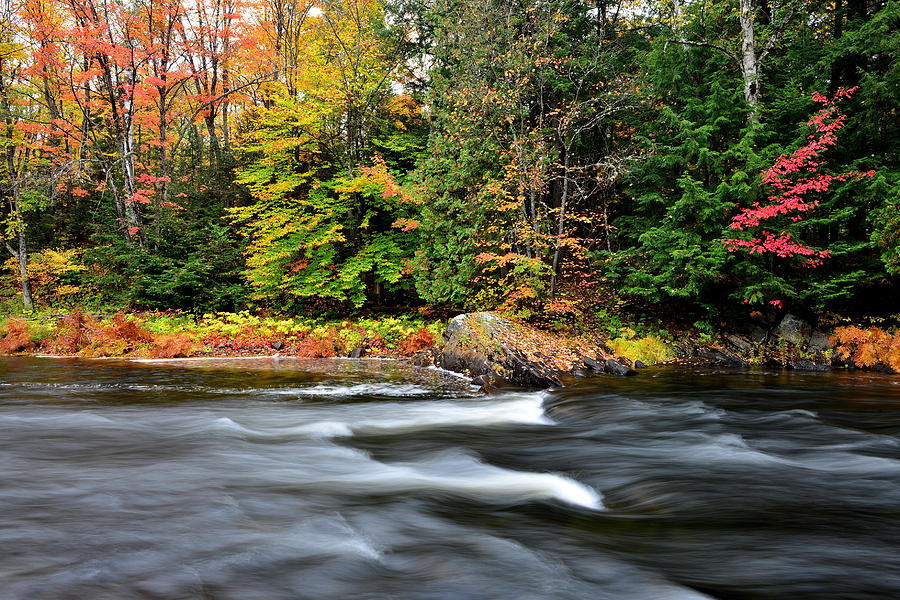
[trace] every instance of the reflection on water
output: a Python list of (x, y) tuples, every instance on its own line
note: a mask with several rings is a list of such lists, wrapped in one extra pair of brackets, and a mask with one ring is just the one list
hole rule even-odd
[(280, 360), (119, 362), (0, 358), (0, 598), (13, 600), (108, 599), (451, 599), (831, 599), (900, 598), (900, 376), (649, 371), (636, 378), (589, 380), (565, 390), (480, 397), (457, 375), (382, 361)]

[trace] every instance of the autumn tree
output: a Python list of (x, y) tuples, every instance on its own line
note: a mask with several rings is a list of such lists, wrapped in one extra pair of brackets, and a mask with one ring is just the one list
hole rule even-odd
[[(741, 238), (727, 238), (722, 241), (730, 251), (745, 251), (751, 254), (770, 255), (783, 259), (800, 258), (803, 267), (817, 267), (830, 256), (831, 250), (814, 248), (798, 240), (795, 236), (805, 216), (819, 206), (821, 197), (836, 183), (875, 175), (874, 171), (863, 173), (853, 170), (838, 174), (822, 172), (823, 153), (837, 143), (838, 132), (845, 126), (846, 115), (839, 111), (838, 102), (850, 97), (857, 88), (839, 89), (829, 98), (815, 92), (812, 99), (823, 106), (806, 123), (812, 130), (806, 143), (791, 153), (779, 156), (772, 165), (761, 173), (761, 182), (770, 192), (764, 204), (756, 200), (751, 207), (744, 207), (731, 220), (729, 226), (732, 230), (749, 232), (749, 236)], [(745, 301), (759, 301), (764, 295), (766, 288), (771, 286), (771, 274), (767, 281), (749, 286), (745, 292)], [(771, 302), (781, 303), (781, 298), (774, 298)]]
[(627, 69), (629, 54), (622, 50), (626, 20), (608, 3), (602, 11), (580, 2), (516, 5), (503, 2), (478, 3), (437, 2), (432, 13), (435, 66), (432, 72), (433, 133), (430, 156), (419, 167), (425, 191), (422, 234), (426, 241), (418, 254), (420, 292), (431, 301), (498, 306), (537, 305), (554, 297), (565, 262), (585, 258), (585, 248), (605, 232), (595, 208), (604, 205), (603, 195), (617, 185), (631, 152), (627, 136), (620, 136), (616, 122), (631, 102)]
[(34, 137), (22, 129), (22, 117), (21, 104), (16, 97), (16, 86), (21, 75), (24, 52), (17, 39), (15, 7), (9, 2), (5, 2), (0, 20), (0, 106), (3, 122), (2, 144), (3, 162), (3, 189), (5, 214), (0, 233), (6, 249), (15, 260), (18, 271), (23, 305), (26, 311), (32, 311), (34, 307), (28, 269), (28, 252), (24, 214), (29, 209), (24, 195), (27, 191), (26, 175), (33, 148)]
[[(230, 136), (229, 112), (232, 101), (233, 88), (240, 85), (239, 65), (238, 58), (249, 37), (245, 26), (240, 23), (243, 19), (238, 11), (247, 5), (236, 0), (211, 0), (196, 3), (192, 10), (185, 10), (182, 25), (178, 31), (184, 49), (186, 65), (191, 71), (190, 84), (191, 98), (197, 106), (193, 110), (202, 120), (206, 130), (209, 148), (209, 162), (217, 167), (221, 160), (222, 146), (228, 147)], [(217, 130), (217, 119), (221, 122)]]
[[(23, 307), (27, 312), (34, 309), (29, 268), (28, 217), (43, 209), (53, 193), (57, 171), (54, 167), (53, 155), (59, 148), (59, 118), (47, 78), (41, 76), (49, 62), (42, 52), (45, 48), (34, 49), (29, 46), (27, 36), (28, 30), (21, 18), (22, 5), (5, 2), (0, 20), (0, 115), (2, 130), (0, 137), (0, 151), (2, 158), (0, 169), (0, 189), (4, 198), (0, 232), (5, 248), (13, 258), (18, 272)], [(40, 98), (49, 99), (52, 105), (42, 105)]]
[(320, 13), (308, 16), (302, 30), (293, 32), (287, 50), (292, 54), (280, 60), (297, 63), (284, 80), (270, 86), (264, 106), (256, 109), (252, 127), (244, 136), (245, 163), (238, 171), (238, 181), (250, 191), (254, 202), (230, 211), (247, 241), (247, 277), (257, 298), (290, 300), (321, 299), (358, 306), (368, 301), (377, 302), (404, 286), (409, 274), (405, 262), (413, 252), (414, 206), (397, 185), (395, 175), (376, 151), (375, 139), (390, 139), (390, 131), (421, 127), (420, 108), (412, 101), (414, 110), (394, 96), (391, 85), (400, 79), (405, 65), (394, 44), (404, 34), (389, 30), (380, 4), (375, 0), (345, 0), (324, 6)]

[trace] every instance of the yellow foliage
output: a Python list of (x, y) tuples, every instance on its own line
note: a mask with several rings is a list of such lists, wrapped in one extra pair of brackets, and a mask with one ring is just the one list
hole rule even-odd
[(614, 352), (616, 356), (623, 357), (633, 362), (640, 361), (648, 365), (663, 363), (676, 358), (672, 349), (662, 338), (651, 336), (641, 338), (635, 337), (635, 332), (629, 328), (623, 328), (623, 336), (610, 340), (609, 345)]
[[(82, 264), (80, 260), (85, 250), (79, 249), (58, 250), (46, 249), (29, 256), (28, 271), (34, 294), (40, 299), (51, 304), (57, 301), (81, 292), (81, 288), (70, 281), (79, 274), (87, 270), (86, 266)], [(18, 282), (19, 268), (16, 259), (9, 259), (3, 265), (3, 270), (7, 272)]]

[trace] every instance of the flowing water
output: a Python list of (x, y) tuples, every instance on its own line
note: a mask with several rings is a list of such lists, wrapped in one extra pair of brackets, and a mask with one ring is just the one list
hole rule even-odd
[(439, 370), (405, 367), (388, 361), (288, 360), (122, 362), (0, 358), (0, 600), (212, 599), (219, 600), (457, 600), (882, 599), (900, 599), (900, 376), (650, 370), (630, 379), (596, 378), (564, 390), (479, 395), (462, 378)]

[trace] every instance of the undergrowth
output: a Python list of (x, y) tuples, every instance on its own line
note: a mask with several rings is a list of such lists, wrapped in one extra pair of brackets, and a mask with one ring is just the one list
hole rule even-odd
[(836, 327), (832, 341), (835, 345), (839, 356), (845, 359), (852, 359), (855, 365), (859, 367), (871, 367), (879, 365), (884, 365), (900, 373), (900, 329), (892, 332), (879, 327), (860, 328), (855, 326)]
[(369, 356), (396, 356), (413, 354), (433, 345), (445, 325), (439, 321), (430, 322), (414, 316), (389, 317), (380, 319), (328, 320), (305, 317), (288, 318), (254, 315), (247, 312), (206, 314), (199, 318), (175, 311), (128, 314), (118, 313), (107, 319), (77, 311), (58, 318), (50, 316), (32, 320), (6, 318), (0, 325), (0, 354), (38, 352), (89, 357), (134, 357), (171, 358), (201, 355), (242, 355), (279, 353), (294, 356), (311, 358), (343, 356), (357, 349)]
[(660, 337), (652, 335), (641, 337), (634, 330), (624, 326), (620, 331), (618, 337), (609, 340), (608, 344), (616, 356), (624, 357), (633, 363), (639, 361), (647, 365), (653, 365), (667, 362), (675, 359), (675, 354), (670, 344)]

